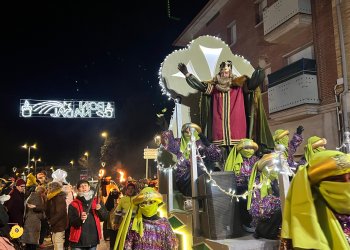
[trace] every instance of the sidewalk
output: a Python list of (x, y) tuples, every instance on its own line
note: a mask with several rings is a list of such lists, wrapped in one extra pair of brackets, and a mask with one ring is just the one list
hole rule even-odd
[[(49, 250), (53, 250), (54, 248), (52, 242), (51, 243), (51, 238), (45, 238), (44, 242), (45, 248), (37, 248), (40, 249)], [(97, 250), (109, 250), (109, 241), (101, 240), (100, 244), (98, 245)]]

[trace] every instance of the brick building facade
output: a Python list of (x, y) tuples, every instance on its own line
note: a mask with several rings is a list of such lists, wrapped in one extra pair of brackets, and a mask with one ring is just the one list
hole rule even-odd
[[(341, 132), (338, 128), (338, 115), (337, 110), (338, 104), (334, 90), (338, 79), (342, 77), (341, 58), (337, 20), (337, 14), (335, 10), (337, 0), (251, 0), (245, 1), (231, 0), (211, 0), (191, 22), (174, 43), (175, 46), (185, 46), (192, 40), (202, 35), (209, 35), (218, 36), (229, 45), (233, 53), (244, 56), (256, 68), (259, 56), (264, 56), (267, 62), (266, 71), (269, 75), (266, 85), (262, 86), (265, 109), (269, 116), (269, 123), (272, 131), (279, 128), (288, 129), (293, 133), (298, 125), (304, 125), (304, 138), (314, 135), (328, 138), (328, 148), (333, 149), (340, 144)], [(350, 52), (350, 1), (342, 1), (342, 17), (344, 29), (345, 46)], [(350, 53), (347, 53), (348, 65), (350, 64)], [(298, 154), (302, 154), (304, 148), (300, 147)]]

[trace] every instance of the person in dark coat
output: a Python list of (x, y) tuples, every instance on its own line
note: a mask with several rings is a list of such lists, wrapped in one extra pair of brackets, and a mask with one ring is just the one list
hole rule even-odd
[(9, 216), (8, 216), (6, 207), (3, 205), (5, 201), (9, 200), (10, 198), (10, 196), (8, 195), (1, 195), (0, 198), (0, 236), (7, 237), (8, 237), (9, 233), (8, 220), (9, 222)]
[(26, 243), (26, 250), (35, 250), (39, 244), (40, 233), (41, 227), (41, 220), (43, 219), (44, 215), (45, 208), (44, 203), (45, 188), (40, 186), (35, 189), (35, 192), (32, 192), (28, 198), (25, 203), (26, 207), (25, 214), (24, 230), (21, 238), (21, 242)]
[(46, 211), (46, 215), (48, 219), (49, 224), (51, 225), (51, 229), (53, 233), (52, 238), (54, 245), (54, 250), (60, 250), (64, 249), (65, 230), (68, 225), (68, 218), (66, 204), (66, 194), (62, 190), (62, 186), (59, 182), (53, 181), (48, 184), (47, 205)]
[(117, 230), (114, 224), (116, 215), (117, 202), (120, 195), (120, 193), (116, 188), (112, 188), (114, 189), (111, 189), (109, 195), (105, 204), (105, 206), (109, 214), (108, 217), (108, 221), (107, 221), (103, 224), (104, 238), (105, 239), (106, 239), (105, 234), (110, 238), (110, 249), (114, 248), (115, 241), (117, 233)]
[(9, 194), (11, 197), (6, 203), (5, 201), (5, 205), (7, 209), (9, 217), (9, 222), (12, 226), (15, 224), (19, 224), (17, 225), (23, 226), (24, 208), (24, 202), (25, 184), (26, 184), (24, 180), (22, 179), (18, 179), (15, 186)]
[[(70, 237), (69, 239), (71, 244), (72, 250), (84, 249), (89, 250), (95, 250), (100, 241), (102, 237), (100, 222), (101, 220), (106, 221), (108, 214), (103, 204), (99, 203), (96, 197), (94, 197), (94, 192), (90, 189), (90, 185), (88, 181), (84, 180), (80, 180), (77, 185), (78, 193), (77, 197), (71, 203), (68, 210), (70, 229)], [(90, 202), (92, 202), (90, 208), (89, 206)]]

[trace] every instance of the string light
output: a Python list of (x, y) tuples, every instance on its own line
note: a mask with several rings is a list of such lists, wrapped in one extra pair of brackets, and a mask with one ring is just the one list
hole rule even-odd
[(167, 0), (167, 10), (168, 18), (171, 19), (178, 21), (181, 19), (176, 17), (171, 16), (170, 4), (170, 0)]
[[(222, 192), (227, 195), (231, 197), (231, 200), (235, 198), (238, 202), (240, 198), (246, 199), (248, 195), (252, 194), (256, 198), (255, 191), (262, 188), (262, 186), (269, 183), (270, 170), (268, 168), (268, 176), (262, 182), (258, 184), (254, 183), (252, 190), (248, 191), (248, 190), (243, 193), (238, 195), (235, 190), (230, 189), (226, 190), (219, 185), (211, 175), (212, 171), (209, 172), (205, 165), (203, 160), (206, 156), (201, 156), (198, 150), (200, 148), (196, 148), (197, 159), (199, 159), (199, 165), (204, 172), (208, 176), (207, 183), (211, 183), (211, 185), (218, 188)], [(163, 80), (162, 72), (165, 61), (171, 56), (176, 53), (180, 53), (185, 51), (185, 52), (190, 50), (192, 45), (196, 39), (195, 39), (188, 43), (187, 48), (178, 49), (180, 50), (175, 50), (171, 53), (165, 57), (164, 61), (161, 64), (158, 72), (159, 84), (161, 88), (161, 92), (163, 96), (164, 94), (168, 99), (178, 103), (178, 100), (172, 97), (170, 93), (167, 89)], [(185, 159), (181, 157), (176, 164), (169, 166), (165, 166), (161, 162), (157, 161), (157, 167), (159, 170), (164, 172), (176, 170), (177, 168)], [(223, 47), (228, 47), (230, 51), (230, 49), (228, 45), (218, 37), (207, 35), (204, 37), (209, 37), (217, 40), (221, 42)], [(251, 65), (249, 61), (242, 56), (241, 55), (233, 54), (234, 57), (238, 57), (242, 59), (245, 64)], [(168, 14), (170, 18), (170, 9), (169, 0), (168, 1)]]
[[(203, 160), (204, 157), (199, 153), (199, 147), (197, 148), (196, 146), (196, 151), (198, 161), (199, 160), (198, 164), (208, 177), (207, 181), (206, 182), (211, 184), (211, 186), (218, 188), (220, 191), (227, 195), (231, 197), (231, 200), (235, 198), (239, 202), (239, 198), (246, 199), (248, 195), (252, 194), (255, 199), (256, 197), (255, 191), (261, 189), (263, 185), (269, 184), (270, 182), (269, 178), (270, 174), (261, 182), (258, 184), (254, 183), (253, 188), (251, 191), (247, 190), (242, 194), (236, 194), (236, 190), (229, 188), (229, 190), (226, 190), (219, 185), (211, 175), (212, 171), (208, 171), (208, 170)], [(168, 172), (172, 172), (172, 171), (177, 169), (178, 165), (179, 165), (185, 160), (184, 157), (180, 157), (180, 158), (176, 164), (170, 166), (166, 166), (157, 160), (155, 160), (157, 163), (157, 167), (160, 171), (165, 173)], [(269, 173), (270, 173), (270, 169), (267, 169)], [(191, 144), (190, 141), (189, 144)]]
[(115, 118), (114, 102), (90, 101), (85, 101), (67, 100), (61, 101), (45, 100), (45, 101), (29, 99), (20, 100), (20, 117), (34, 117), (72, 118)]
[[(162, 73), (163, 66), (165, 61), (171, 56), (176, 53), (180, 53), (185, 51), (189, 51), (190, 50), (192, 45), (195, 41), (197, 39), (192, 39), (194, 40), (190, 41), (186, 48), (175, 50), (171, 53), (167, 55), (161, 64), (159, 69), (158, 74), (159, 84), (161, 88), (161, 91), (162, 95), (166, 95), (168, 98), (168, 100), (172, 100), (175, 101), (175, 100), (168, 91), (163, 80)], [(200, 37), (209, 37), (213, 39), (215, 39), (222, 43), (222, 46), (227, 47), (230, 49), (228, 45), (220, 38), (215, 36), (206, 35)], [(242, 56), (237, 54), (233, 54), (233, 56), (241, 58), (245, 64), (249, 64), (250, 66), (250, 64), (251, 63)]]

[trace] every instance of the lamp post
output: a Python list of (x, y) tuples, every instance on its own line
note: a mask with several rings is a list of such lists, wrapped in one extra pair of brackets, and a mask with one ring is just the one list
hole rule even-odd
[(36, 177), (36, 172), (37, 162), (41, 162), (41, 158), (40, 157), (36, 159), (35, 158), (34, 156), (31, 161), (34, 162), (34, 174)]
[(87, 173), (88, 178), (89, 176), (89, 153), (87, 150), (84, 154), (84, 156), (86, 157), (86, 161)]
[(27, 162), (28, 172), (30, 168), (30, 154), (31, 148), (35, 149), (37, 148), (36, 145), (37, 144), (29, 145), (27, 143), (23, 145), (20, 147), (27, 149), (28, 151), (28, 160)]

